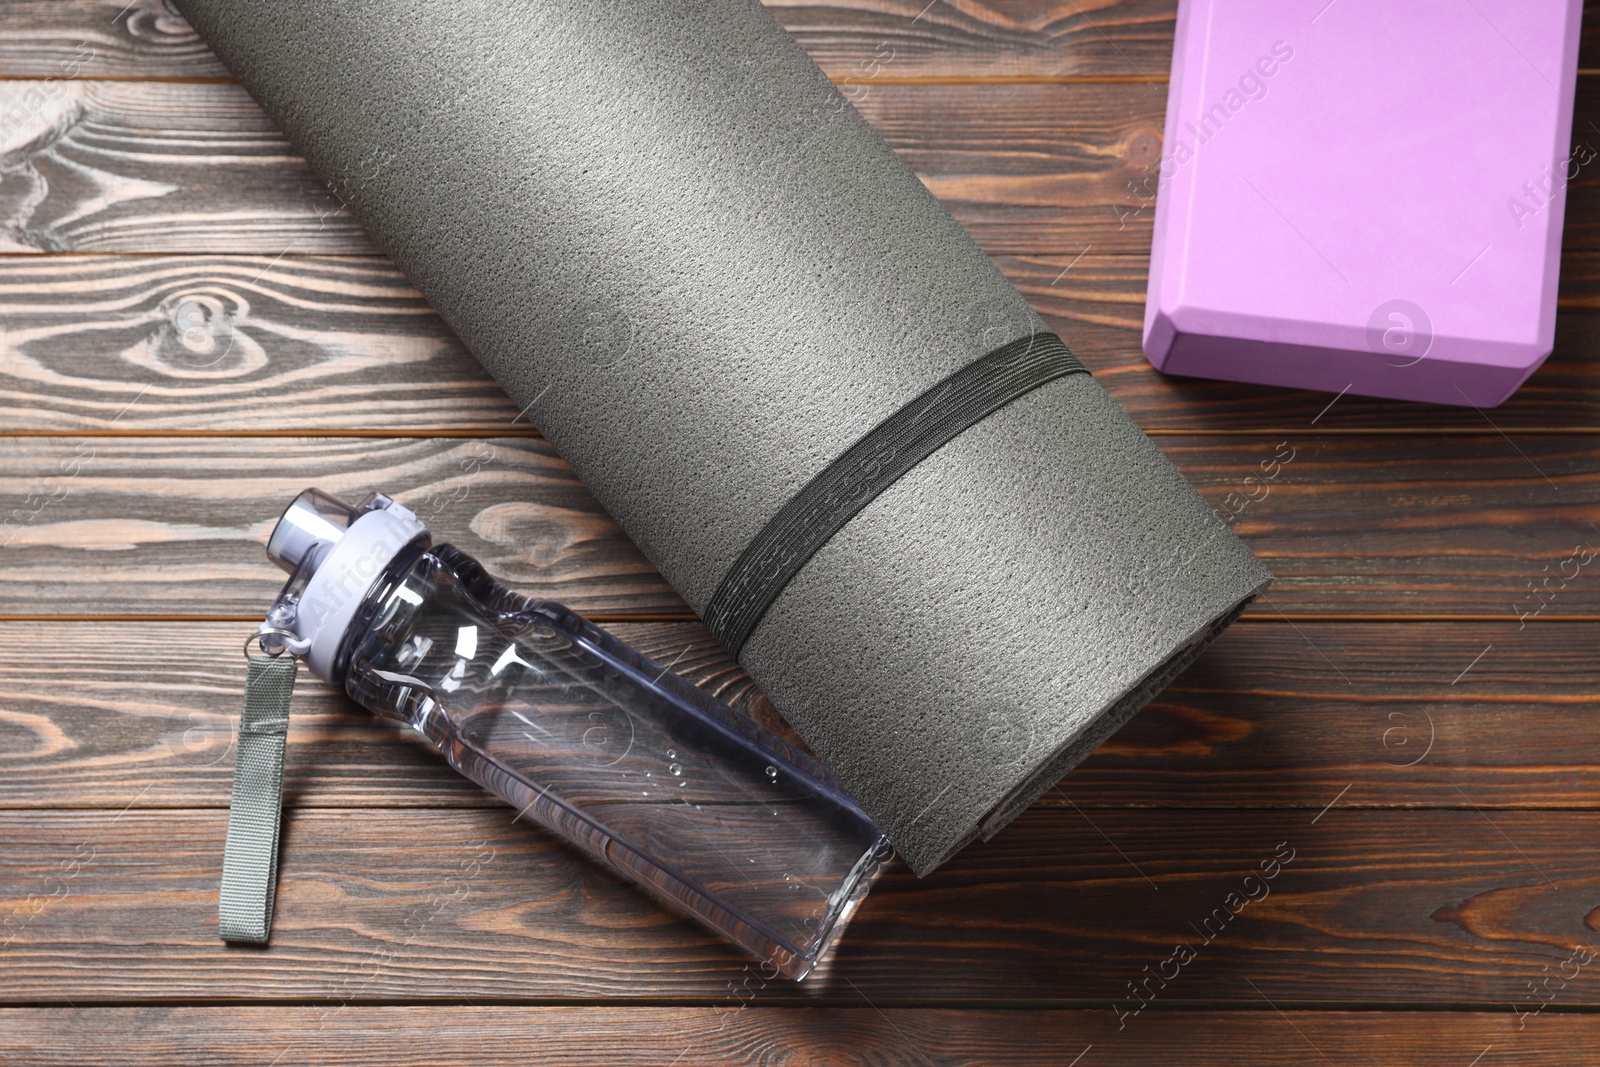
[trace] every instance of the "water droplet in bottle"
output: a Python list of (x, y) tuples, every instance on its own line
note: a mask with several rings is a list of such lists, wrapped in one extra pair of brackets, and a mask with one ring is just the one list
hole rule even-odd
[(769, 781), (776, 782), (778, 775), (778, 771), (776, 767), (768, 764), (765, 769), (765, 773)]
[(682, 769), (680, 765), (676, 763), (672, 763), (669, 767), (670, 774), (674, 776), (680, 776), (682, 772)]
[(677, 755), (675, 750), (669, 749), (666, 753), (667, 758), (670, 760), (676, 759)]

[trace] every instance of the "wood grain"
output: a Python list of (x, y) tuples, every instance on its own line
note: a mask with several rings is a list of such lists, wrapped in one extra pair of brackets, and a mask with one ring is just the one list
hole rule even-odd
[[(250, 623), (68, 623), (0, 623), (0, 752), (5, 752), (6, 772), (0, 779), (0, 807), (211, 807), (228, 805), (245, 661), (239, 650)], [(294, 803), (307, 806), (498, 806), (500, 802), (462, 778), (412, 734), (375, 718), (335, 689), (302, 672), (294, 698), (285, 788)], [(607, 628), (746, 715), (798, 741), (739, 667), (696, 621), (671, 623), (611, 623)]]
[(0, 614), (79, 616), (112, 614), (261, 615), (285, 580), (262, 551), (271, 526), (290, 499), (310, 485), (354, 501), (385, 487), (432, 528), (436, 541), (455, 543), (520, 591), (565, 602), (577, 610), (669, 614), (688, 610), (542, 439), (486, 440), (334, 438), (220, 439), (172, 438), (0, 438), (0, 465), (9, 473), (5, 516), (0, 519), (0, 556), (9, 577), (0, 593)]
[[(1003, 1), (976, 5), (929, 4), (924, 0), (898, 0), (819, 3), (777, 0), (766, 5), (823, 69), (846, 86), (873, 79), (900, 77), (1134, 76), (1165, 80), (1171, 56), (1175, 0), (1087, 0), (1082, 4)], [(8, 14), (26, 29), (0, 43), (0, 76), (63, 76), (73, 68), (95, 78), (229, 78), (228, 71), (161, 0), (138, 0), (126, 15), (117, 0), (38, 0), (11, 4)]]
[[(1448, 1004), (1499, 1009), (1534, 1000), (1526, 985), (1553, 974), (1573, 952), (1596, 944), (1600, 812), (1356, 811), (1337, 805), (1328, 811), (1094, 811), (1039, 807), (923, 880), (896, 866), (866, 899), (831, 964), (801, 985), (771, 984), (760, 1001), (993, 1006), (1136, 1006), (1127, 987), (1185, 943), (1196, 954), (1158, 995), (1161, 1007), (1220, 1003), (1259, 1008), (1262, 991), (1285, 1005)], [(458, 1002), (569, 999), (718, 1001), (747, 971), (739, 954), (500, 809), (291, 809), (286, 821), (272, 945), (267, 951), (229, 950), (216, 939), (216, 896), (225, 826), (222, 810), (0, 812), (0, 877), (12, 921), (0, 954), (10, 1004), (217, 999), (369, 1002), (441, 997)], [(1600, 1005), (1600, 981), (1591, 962), (1556, 992), (1562, 1008)]]
[(14, 432), (154, 430), (290, 432), (316, 429), (506, 433), (532, 429), (517, 408), (399, 273), (381, 258), (188, 256), (178, 257), (48, 256), (0, 258), (0, 428)]
[[(480, 433), (533, 432), (526, 419), (398, 272), (383, 259), (369, 257), (131, 256), (0, 257), (0, 432)], [(1487, 432), (1517, 430), (1591, 432), (1600, 427), (1600, 375), (1592, 355), (1600, 349), (1600, 253), (1566, 253), (1554, 355), (1511, 399), (1486, 418), (1472, 409), (1344, 397), (1320, 419), (1332, 395), (1161, 375), (1149, 365), (1140, 348), (1147, 265), (1144, 256), (1001, 257), (1000, 266), (1140, 424), (1149, 430), (1286, 433), (1316, 424), (1319, 431)]]
[[(0, 251), (344, 254), (371, 252), (371, 245), (334, 195), (319, 181), (239, 86), (229, 84), (0, 81), (0, 115), (18, 115), (0, 145)], [(855, 104), (990, 254), (1074, 256), (1083, 251), (1144, 254), (1150, 245), (1154, 201), (1148, 193), (1150, 166), (1160, 158), (1166, 86), (1139, 81), (1113, 84), (890, 84), (867, 86)], [(1588, 252), (1600, 247), (1600, 167), (1582, 170), (1568, 188), (1566, 248)], [(1600, 78), (1583, 78), (1578, 91), (1575, 129), (1600, 118)]]
[[(1519, 629), (1507, 624), (1349, 623), (1235, 626), (1145, 710), (1038, 802), (1048, 808), (1304, 808), (1314, 813), (1348, 786), (1344, 807), (1600, 809), (1600, 739), (1590, 727), (1600, 690), (1593, 667), (1600, 624), (1551, 622)], [(244, 670), (241, 623), (0, 623), (0, 809), (226, 807)], [(334, 689), (302, 674), (292, 717), (286, 791), (302, 807), (497, 807), (500, 802), (459, 777), (412, 735), (373, 718)], [(609, 629), (770, 728), (788, 729), (744, 673), (697, 623), (609, 623)]]
[[(370, 252), (371, 246), (356, 224), (238, 85), (121, 83), (82, 80), (0, 82), (0, 114), (16, 115), (0, 148), (8, 175), (0, 194), (0, 251), (326, 253)], [(1125, 222), (1131, 184), (1158, 155), (1166, 88), (1143, 85), (873, 86), (855, 102), (990, 251), (1074, 253), (1093, 240), (1104, 251), (1144, 251), (1149, 245), (1149, 212)]]
[(1275, 1012), (1263, 1001), (1259, 1011), (1161, 1011), (1120, 1030), (1110, 1011), (1085, 1009), (1028, 1011), (877, 1008), (865, 1002), (837, 1008), (765, 1007), (755, 994), (747, 1006), (736, 1000), (714, 1008), (504, 1006), (95, 1008), (0, 1011), (0, 1056), (44, 1067), (75, 1067), (87, 1061), (111, 1067), (166, 1067), (175, 1062), (202, 1067), (261, 1067), (279, 1053), (296, 1062), (367, 1067), (412, 1067), (469, 1063), (486, 1067), (649, 1067), (807, 1064), (822, 1067), (1049, 1064), (1064, 1067), (1080, 1055), (1079, 1067), (1141, 1067), (1177, 1063), (1198, 1067), (1304, 1067), (1309, 1063), (1380, 1063), (1393, 1067), (1463, 1067), (1490, 1048), (1493, 1062), (1532, 1067), (1573, 1064), (1600, 1038), (1600, 1020), (1591, 1015), (1547, 1013), (1521, 1030), (1510, 1010), (1479, 1012)]
[(857, 109), (888, 141), (987, 253), (1075, 255), (1087, 249), (1102, 253), (1149, 253), (1154, 200), (1140, 189), (1160, 157), (1167, 86), (1142, 82), (1111, 84), (923, 85), (876, 85), (853, 101)]
[[(1138, 81), (1118, 84), (874, 85), (854, 103), (990, 255), (1075, 255), (1088, 249), (1098, 253), (1149, 253), (1156, 199), (1151, 190), (1161, 154), (1166, 112), (1166, 85)], [(1600, 247), (1600, 169), (1590, 165), (1568, 185), (1564, 247), (1576, 251)], [(1600, 134), (1591, 135), (1590, 122), (1600, 123), (1600, 78), (1582, 78), (1576, 92), (1573, 138), (1600, 149)]]
[[(0, 463), (11, 475), (0, 520), (0, 559), (10, 574), (0, 593), (0, 615), (93, 616), (116, 615), (259, 616), (282, 583), (260, 548), (286, 501), (311, 484), (355, 500), (374, 487), (406, 487), (399, 496), (434, 525), (437, 539), (457, 543), (511, 586), (588, 612), (661, 615), (688, 611), (542, 439), (428, 440), (376, 438), (38, 438), (0, 439)], [(1309, 429), (1282, 438), (1166, 436), (1157, 443), (1279, 578), (1256, 612), (1322, 615), (1482, 615), (1517, 627), (1521, 611), (1552, 618), (1600, 615), (1600, 568), (1578, 556), (1600, 549), (1600, 531), (1591, 525), (1600, 503), (1592, 435), (1326, 436)]]
[[(988, 0), (982, 3), (928, 3), (924, 0), (767, 0), (766, 6), (834, 79), (846, 83), (877, 78), (1134, 77), (1162, 81), (1170, 67), (1176, 0)], [(0, 39), (0, 76), (60, 76), (84, 42), (94, 49), (92, 77), (179, 78), (226, 77), (227, 71), (161, 0), (136, 0), (125, 15), (119, 0), (12, 0), (7, 11), (19, 30)], [(1600, 69), (1600, 33), (1594, 0), (1588, 0), (1580, 67)]]
[(1600, 549), (1600, 530), (1590, 525), (1600, 484), (1590, 436), (1320, 436), (1306, 431), (1277, 440), (1178, 436), (1158, 438), (1161, 447), (1220, 514), (1233, 515), (1231, 525), (1278, 577), (1254, 611), (1341, 615), (1480, 614), (1520, 625), (1521, 614), (1538, 612), (1540, 618), (1593, 613), (1600, 602), (1593, 552)]
[(5, 4), (6, 33), (0, 36), (0, 77), (130, 79), (191, 78), (229, 79), (227, 70), (186, 22), (162, 0), (8, 0)]
[(273, 257), (287, 252), (370, 253), (373, 249), (363, 230), (238, 85), (94, 81), (79, 79), (48, 82), (0, 81), (0, 173), (0, 253), (61, 252), (257, 252)]

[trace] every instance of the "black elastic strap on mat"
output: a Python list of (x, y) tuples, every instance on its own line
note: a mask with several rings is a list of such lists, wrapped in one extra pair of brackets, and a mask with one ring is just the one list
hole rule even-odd
[(718, 642), (735, 655), (787, 584), (826, 541), (887, 487), (947, 442), (1001, 407), (1054, 379), (1087, 371), (1063, 341), (1053, 333), (1037, 333), (1008, 343), (956, 371), (895, 412), (822, 470), (766, 524), (725, 575), (702, 616)]

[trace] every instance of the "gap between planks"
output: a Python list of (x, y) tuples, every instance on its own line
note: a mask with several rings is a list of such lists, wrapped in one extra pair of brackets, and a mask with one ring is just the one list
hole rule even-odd
[[(336, 429), (316, 428), (290, 430), (209, 429), (191, 430), (151, 428), (123, 430), (49, 429), (0, 431), (0, 439), (61, 439), (84, 438), (125, 439), (390, 439), (486, 439), (509, 438), (539, 439), (542, 435), (532, 426), (510, 426), (503, 428)], [(1317, 429), (1313, 435), (1334, 438), (1390, 437), (1417, 437), (1496, 438), (1498, 434), (1473, 427), (1418, 428), (1414, 427), (1357, 427)], [(1278, 438), (1303, 430), (1297, 427), (1230, 429), (1168, 427), (1143, 429), (1147, 437)], [(1518, 436), (1600, 436), (1600, 426), (1513, 427)]]
[[(368, 1008), (391, 1007), (461, 1007), (477, 1003), (518, 1007), (619, 1007), (626, 1009), (720, 1007), (730, 1004), (728, 998), (638, 996), (620, 1000), (614, 997), (510, 997), (502, 999), (480, 996), (471, 998), (438, 996), (398, 997), (375, 996), (363, 999), (271, 997), (247, 999), (212, 997), (183, 999), (112, 997), (83, 1001), (96, 1009), (147, 1008), (163, 1009), (260, 1006), (283, 1008), (306, 1007), (319, 1008), (341, 1003)], [(1420, 1015), (1439, 1012), (1477, 1014), (1499, 1019), (1513, 1013), (1472, 1001), (1281, 1000), (1273, 998), (1278, 1008), (1323, 1014), (1382, 1012)], [(885, 1006), (970, 1011), (983, 1014), (1045, 1009), (1106, 1013), (1107, 998), (1064, 998), (974, 1001), (939, 998), (873, 998), (873, 1002)], [(1226, 1010), (1273, 1012), (1275, 1008), (1263, 1001), (1196, 998), (1183, 1001), (1154, 1000), (1144, 1005), (1149, 1011)], [(731, 1008), (735, 1011), (779, 1013), (809, 1011), (816, 1007), (851, 1007), (868, 1014), (873, 1008), (857, 996), (833, 1004), (830, 1000), (775, 1002)], [(68, 1001), (0, 1000), (0, 1011), (27, 1011), (72, 1007)], [(1551, 1001), (1541, 1014), (1600, 1015), (1600, 1003), (1577, 1002), (1561, 1005)]]
[[(1167, 84), (1170, 75), (1164, 71), (1147, 75), (1007, 75), (864, 77), (849, 75), (833, 77), (829, 80), (836, 85), (1012, 85), (1045, 84), (1086, 85), (1117, 84)], [(224, 76), (203, 77), (107, 75), (70, 81), (158, 84), (235, 84), (236, 79)], [(34, 74), (0, 74), (0, 82), (33, 82), (57, 80), (48, 75)], [(1579, 70), (1580, 75), (1600, 72)]]
[[(101, 624), (112, 623), (245, 623), (258, 624), (262, 621), (260, 615), (238, 614), (135, 614), (123, 613), (98, 615), (24, 614), (0, 614), (0, 623), (40, 622)], [(599, 624), (634, 623), (697, 622), (699, 617), (687, 612), (665, 613), (594, 612), (581, 614), (586, 620)], [(1568, 621), (1584, 621), (1579, 617), (1567, 616)]]
[[(93, 1010), (223, 1008), (323, 1008), (333, 1005), (364, 1009), (449, 1007), (518, 1008), (609, 1008), (625, 1010), (726, 1008), (731, 1012), (801, 1013), (820, 1010), (853, 1009), (867, 1014), (875, 1009), (965, 1011), (981, 1014), (1046, 1011), (1107, 1013), (1106, 998), (1018, 998), (1002, 1001), (874, 996), (865, 1006), (859, 992), (837, 996), (821, 995), (799, 1002), (729, 1005), (738, 998), (694, 997), (491, 997), (391, 997), (306, 999), (259, 996), (231, 998), (144, 999), (123, 997), (75, 1001), (46, 999), (0, 1002), (0, 1011), (23, 1012), (65, 1009), (80, 1011), (79, 1002)], [(1179, 1014), (1218, 1011), (1243, 1014), (1296, 1012), (1311, 1015), (1371, 1013), (1423, 1015), (1437, 1013), (1481, 1015), (1498, 1020), (1515, 1014), (1510, 1011), (1495, 1011), (1483, 1001), (1398, 1002), (1372, 1000), (1271, 1000), (1196, 998), (1153, 1000), (1144, 1006), (1153, 1013)], [(1551, 1001), (1539, 1014), (1576, 1016), (1600, 1014), (1600, 1004), (1573, 1003), (1560, 1006)]]
[[(1480, 812), (1487, 811), (1538, 815), (1557, 814), (1594, 814), (1600, 811), (1600, 804), (1535, 804), (1487, 799), (1466, 802), (1382, 803), (1341, 800), (1336, 806), (1339, 811), (1374, 813)], [(177, 812), (202, 813), (229, 809), (229, 800), (184, 803), (136, 798), (132, 803), (58, 803), (46, 808), (31, 804), (0, 803), (0, 814), (19, 813), (88, 815), (134, 811), (145, 813)], [(1157, 802), (1144, 803), (1073, 800), (1066, 802), (1073, 809), (1118, 813), (1165, 812), (1217, 815), (1230, 813), (1241, 814), (1302, 813), (1328, 810), (1320, 804), (1254, 804), (1235, 801), (1222, 806), (1199, 807)], [(484, 790), (478, 804), (443, 805), (435, 801), (385, 802), (373, 800), (338, 803), (294, 803), (285, 807), (297, 814), (384, 812), (440, 813), (454, 817), (461, 813), (509, 807), (503, 799)], [(1055, 788), (1034, 801), (1030, 808), (1066, 810)], [(1066, 782), (1074, 768), (1060, 781)], [(535, 823), (533, 829), (547, 829)], [(1600, 1012), (1600, 1002), (1592, 1009)]]
[[(863, 77), (848, 75), (829, 78), (834, 85), (1050, 85), (1167, 84), (1171, 79), (1168, 71), (1147, 74), (1119, 75), (1006, 75)], [(155, 84), (234, 84), (236, 79), (222, 76), (208, 77), (107, 75), (78, 81)], [(48, 75), (32, 74), (0, 74), (0, 82), (33, 82), (57, 80)], [(1600, 77), (1600, 68), (1579, 68), (1576, 73), (1579, 78)]]
[[(1504, 616), (1487, 614), (1294, 613), (1243, 614), (1230, 625), (1246, 624), (1288, 625), (1325, 623), (1332, 624), (1402, 623), (1437, 624), (1492, 624), (1505, 622)], [(0, 614), (0, 623), (36, 622), (101, 624), (120, 623), (260, 623), (260, 615), (234, 614), (83, 614), (69, 615), (40, 613)], [(595, 612), (578, 614), (596, 624), (692, 622), (701, 621), (692, 613), (628, 613)], [(1540, 625), (1600, 623), (1600, 614), (1531, 616), (1527, 621)]]

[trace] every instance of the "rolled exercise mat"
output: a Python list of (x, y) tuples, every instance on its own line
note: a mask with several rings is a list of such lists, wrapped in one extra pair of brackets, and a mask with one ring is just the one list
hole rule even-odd
[(178, 0), (178, 6), (648, 556), (921, 874), (976, 837), (997, 831), (1166, 685), (1270, 577), (780, 26), (755, 0), (504, 2)]

